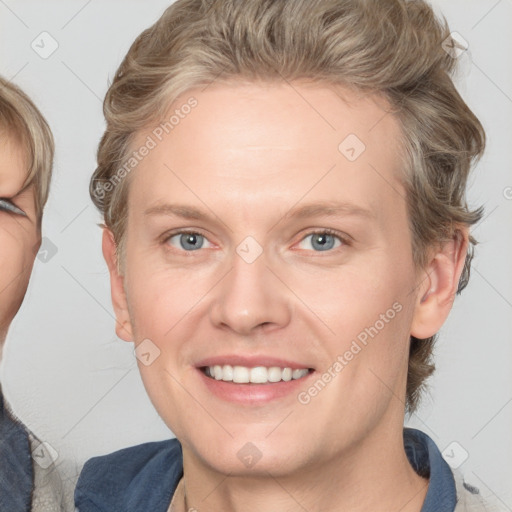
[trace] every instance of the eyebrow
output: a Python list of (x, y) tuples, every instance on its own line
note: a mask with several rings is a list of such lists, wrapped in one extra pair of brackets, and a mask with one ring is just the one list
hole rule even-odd
[(321, 216), (331, 217), (350, 216), (357, 216), (371, 219), (375, 217), (375, 213), (370, 210), (351, 203), (325, 202), (315, 202), (296, 208), (291, 209), (284, 217), (298, 218), (301, 219), (310, 217)]
[[(362, 217), (370, 220), (375, 218), (375, 214), (373, 211), (351, 203), (325, 202), (315, 202), (299, 207), (293, 208), (286, 213), (283, 218), (301, 219), (320, 216), (332, 217), (351, 216)], [(161, 204), (148, 208), (144, 213), (145, 216), (168, 215), (178, 217), (189, 220), (200, 220), (207, 221), (213, 218), (205, 212), (195, 207), (186, 205), (176, 204)]]

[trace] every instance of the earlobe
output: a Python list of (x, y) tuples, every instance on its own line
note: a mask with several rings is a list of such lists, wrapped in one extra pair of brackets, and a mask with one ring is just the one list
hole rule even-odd
[(103, 254), (110, 273), (111, 291), (112, 302), (116, 319), (116, 326), (115, 328), (117, 336), (125, 341), (133, 342), (133, 337), (126, 295), (124, 288), (124, 277), (119, 273), (116, 250), (116, 244), (113, 233), (106, 226), (103, 230), (102, 247)]
[(442, 244), (431, 257), (429, 263), (422, 273), (420, 283), (418, 287), (417, 301), (411, 329), (411, 335), (419, 339), (426, 339), (437, 333), (445, 321), (452, 307), (465, 261), (468, 247), (468, 231), (466, 227), (456, 230), (452, 239)]

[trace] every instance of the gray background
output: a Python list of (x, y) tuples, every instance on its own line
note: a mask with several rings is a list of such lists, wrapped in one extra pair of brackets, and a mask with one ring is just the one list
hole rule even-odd
[[(17, 414), (59, 453), (57, 462), (71, 487), (85, 459), (144, 441), (164, 439), (172, 435), (154, 411), (140, 381), (131, 344), (119, 341), (115, 336), (107, 270), (101, 255), (100, 218), (88, 197), (88, 182), (95, 165), (95, 150), (104, 127), (100, 104), (115, 70), (135, 36), (157, 19), (170, 1), (85, 0), (49, 1), (0, 0), (0, 73), (25, 89), (44, 113), (52, 127), (57, 145), (54, 180), (43, 226), (48, 253), (39, 255), (25, 302), (10, 331), (1, 370), (4, 392)], [(469, 287), (456, 300), (450, 319), (442, 329), (436, 352), (437, 370), (420, 410), (406, 422), (427, 432), (454, 459), (467, 458), (459, 470), (486, 495), (494, 495), (512, 511), (512, 264), (512, 175), (511, 171), (512, 113), (512, 68), (510, 64), (512, 0), (438, 0), (434, 4), (447, 18), (452, 30), (460, 33), (470, 46), (459, 58), (461, 67), (457, 81), (460, 92), (483, 123), (488, 135), (488, 150), (473, 175), (469, 197), (472, 205), (485, 204), (487, 215), (474, 232), (479, 242)], [(44, 59), (30, 45), (44, 37), (47, 52), (55, 40), (59, 47)], [(52, 37), (39, 35), (46, 30)]]

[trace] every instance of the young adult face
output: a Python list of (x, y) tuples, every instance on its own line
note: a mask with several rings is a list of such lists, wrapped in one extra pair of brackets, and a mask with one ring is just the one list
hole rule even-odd
[[(185, 467), (202, 467), (228, 474), (286, 475), (319, 468), (336, 459), (351, 465), (365, 447), (401, 448), (409, 336), (424, 338), (436, 333), (449, 311), (465, 248), (452, 245), (433, 255), (428, 268), (418, 272), (412, 260), (412, 244), (398, 152), (399, 127), (382, 100), (343, 91), (347, 104), (329, 87), (296, 85), (224, 84), (189, 91), (176, 101), (171, 111), (195, 97), (198, 105), (158, 142), (150, 130), (139, 134), (134, 150), (152, 136), (157, 145), (139, 162), (130, 179), (124, 277), (116, 273), (112, 235), (105, 230), (103, 250), (111, 272), (113, 300), (118, 320), (117, 335), (143, 347), (139, 365), (144, 384), (156, 409), (184, 446)], [(204, 366), (283, 367), (308, 370), (304, 376), (294, 381), (264, 384), (223, 382), (204, 375)], [(326, 371), (332, 378), (320, 392), (308, 391)], [(367, 344), (352, 345), (367, 328)], [(335, 365), (342, 355), (342, 369)]]
[(26, 292), (36, 252), (36, 247), (40, 240), (40, 234), (36, 214), (34, 190), (32, 185), (24, 188), (24, 183), (27, 176), (27, 166), (24, 153), (17, 142), (3, 135), (0, 141), (0, 306), (0, 351), (9, 326), (20, 307)]

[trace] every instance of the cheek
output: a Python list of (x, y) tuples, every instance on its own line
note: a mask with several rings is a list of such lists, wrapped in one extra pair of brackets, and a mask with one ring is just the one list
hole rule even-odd
[[(391, 388), (400, 393), (407, 366), (407, 357), (410, 328), (414, 307), (414, 295), (410, 293), (414, 280), (413, 267), (407, 256), (393, 255), (389, 249), (389, 256), (376, 258), (371, 262), (346, 268), (334, 282), (324, 281), (314, 294), (322, 297), (322, 308), (318, 300), (319, 315), (334, 333), (325, 346), (329, 354), (328, 365), (332, 366), (340, 356), (343, 369), (333, 388), (333, 396), (337, 396), (336, 401), (348, 401), (356, 408), (364, 402), (370, 409), (377, 408), (389, 398)], [(351, 393), (347, 396), (346, 389), (351, 389)]]
[(376, 258), (372, 261), (360, 262), (341, 268), (339, 272), (321, 276), (301, 284), (297, 294), (307, 299), (308, 304), (324, 320), (336, 337), (347, 339), (353, 339), (376, 323), (380, 331), (397, 323), (404, 315), (397, 314), (396, 310), (405, 308), (405, 302), (409, 302), (413, 297), (407, 295), (414, 283), (414, 274), (405, 261), (398, 265), (388, 258)]
[(1, 296), (0, 323), (5, 330), (11, 322), (20, 307), (26, 292), (34, 260), (34, 246), (36, 242), (35, 236), (32, 244), (28, 237), (23, 237), (23, 233), (19, 233), (17, 239), (14, 234), (3, 229), (0, 233), (0, 286)]
[(156, 344), (164, 344), (174, 332), (174, 328), (179, 324), (179, 329), (183, 328), (181, 322), (198, 301), (201, 295), (200, 291), (201, 279), (192, 279), (188, 273), (157, 268), (143, 258), (138, 259), (134, 258), (127, 266), (126, 291), (130, 313), (131, 324), (134, 331), (134, 338), (136, 342), (145, 338), (154, 339)]

